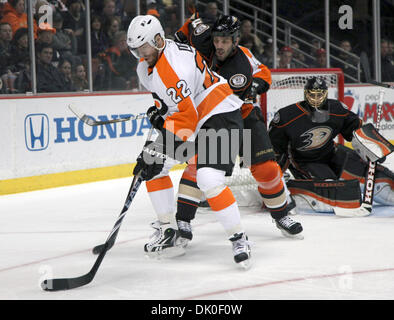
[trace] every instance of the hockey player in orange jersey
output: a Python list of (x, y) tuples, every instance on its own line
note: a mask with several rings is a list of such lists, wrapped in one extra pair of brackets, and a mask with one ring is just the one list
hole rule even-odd
[[(188, 45), (177, 43), (164, 37), (164, 31), (158, 19), (149, 15), (135, 17), (130, 24), (127, 37), (128, 48), (139, 61), (137, 73), (142, 85), (153, 94), (155, 105), (148, 109), (147, 114), (152, 124), (159, 132), (159, 139), (147, 143), (139, 157), (133, 173), (140, 174), (146, 182), (147, 190), (159, 220), (151, 225), (156, 230), (144, 249), (147, 255), (156, 255), (174, 256), (184, 253), (182, 246), (177, 245), (178, 229), (175, 217), (175, 200), (172, 182), (168, 174), (176, 160), (183, 162), (193, 157), (198, 147), (198, 155), (196, 161), (196, 181), (200, 190), (204, 193), (233, 246), (234, 259), (237, 264), (246, 267), (250, 265), (250, 246), (241, 223), (239, 210), (235, 199), (231, 191), (224, 183), (225, 176), (231, 174), (238, 149), (231, 153), (215, 152), (216, 159), (211, 159), (208, 140), (201, 132), (208, 131), (242, 132), (243, 124), (240, 109), (242, 102), (233, 92), (225, 79), (210, 70), (197, 51)], [(228, 145), (235, 146), (240, 143), (239, 136), (228, 135)], [(227, 146), (216, 136), (217, 150)], [(193, 146), (197, 147), (194, 152), (189, 152)]]
[[(212, 27), (206, 24), (194, 14), (175, 35), (176, 39), (183, 43), (189, 43), (198, 50), (208, 63), (211, 68), (227, 80), (234, 93), (244, 101), (241, 109), (245, 128), (251, 130), (251, 155), (244, 155), (244, 164), (248, 165), (251, 172), (258, 184), (258, 190), (265, 204), (277, 226), (285, 236), (301, 238), (302, 227), (300, 223), (293, 220), (288, 214), (292, 207), (288, 202), (286, 195), (286, 187), (280, 167), (276, 162), (274, 153), (259, 106), (255, 102), (256, 94), (261, 94), (267, 91), (271, 83), (271, 74), (269, 69), (255, 58), (251, 52), (246, 48), (238, 45), (239, 37), (240, 22), (237, 17), (226, 15), (219, 18)], [(181, 235), (185, 244), (192, 239), (192, 230), (190, 222), (194, 217), (200, 202), (200, 193), (196, 186), (195, 175), (195, 165), (190, 162), (182, 177), (178, 194), (177, 220)]]

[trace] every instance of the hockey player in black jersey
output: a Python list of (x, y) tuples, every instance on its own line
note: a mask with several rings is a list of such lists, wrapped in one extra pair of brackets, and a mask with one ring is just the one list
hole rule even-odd
[[(301, 238), (302, 227), (300, 223), (293, 220), (287, 215), (293, 207), (287, 202), (286, 188), (281, 169), (275, 160), (275, 156), (260, 109), (256, 103), (256, 95), (267, 91), (271, 83), (271, 74), (268, 68), (259, 62), (248, 49), (238, 45), (239, 37), (240, 22), (235, 16), (221, 16), (212, 27), (204, 23), (194, 15), (176, 34), (177, 41), (192, 45), (200, 52), (212, 70), (226, 78), (231, 88), (244, 102), (241, 110), (244, 121), (244, 129), (251, 129), (251, 150), (250, 155), (243, 155), (245, 164), (247, 164), (259, 186), (258, 188), (264, 202), (277, 226), (285, 236)], [(190, 221), (194, 218), (202, 196), (195, 179), (195, 165), (190, 161), (184, 172), (179, 186), (176, 217), (178, 222), (180, 233), (186, 241), (191, 240), (192, 236)], [(236, 247), (237, 238), (234, 243)]]
[[(324, 79), (313, 77), (307, 81), (304, 90), (304, 101), (298, 102), (280, 109), (274, 116), (269, 127), (269, 135), (279, 162), (284, 171), (288, 167), (295, 179), (288, 181), (287, 185), (292, 194), (301, 196), (311, 206), (320, 202), (320, 210), (326, 211), (327, 207), (334, 206), (351, 209), (359, 207), (361, 202), (360, 183), (364, 183), (369, 161), (383, 161), (386, 156), (394, 150), (392, 145), (374, 129), (371, 124), (363, 126), (362, 121), (356, 114), (348, 110), (344, 104), (337, 100), (327, 98), (328, 89)], [(379, 164), (376, 172), (375, 201), (387, 205), (394, 205), (394, 173)], [(357, 146), (354, 150), (335, 143), (334, 139), (340, 134), (354, 145), (357, 141)], [(381, 151), (380, 155), (375, 154), (368, 148), (359, 143), (361, 136), (368, 136), (369, 143)]]

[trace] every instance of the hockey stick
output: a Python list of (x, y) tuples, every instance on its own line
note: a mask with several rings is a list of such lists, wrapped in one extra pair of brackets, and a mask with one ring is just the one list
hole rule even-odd
[(93, 119), (89, 116), (79, 111), (75, 106), (70, 104), (68, 107), (78, 118), (86, 124), (90, 126), (96, 126), (115, 123), (120, 122), (125, 122), (125, 121), (141, 119), (146, 118), (146, 114), (140, 114), (136, 116), (132, 116), (125, 118), (115, 119), (104, 121), (97, 121)]
[[(89, 272), (79, 277), (71, 278), (50, 279), (44, 280), (41, 284), (41, 288), (46, 291), (55, 291), (66, 290), (75, 288), (83, 286), (91, 282), (93, 279), (106, 254), (110, 247), (112, 247), (116, 239), (119, 230), (123, 220), (129, 207), (137, 192), (142, 182), (142, 179), (138, 173), (134, 177), (131, 185), (125, 202), (122, 210), (112, 230), (103, 246), (103, 247), (93, 266)], [(149, 141), (151, 137), (153, 130), (153, 126), (148, 133), (147, 141)]]

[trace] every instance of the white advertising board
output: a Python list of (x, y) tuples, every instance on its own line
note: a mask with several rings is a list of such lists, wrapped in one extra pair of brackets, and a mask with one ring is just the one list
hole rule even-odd
[(91, 127), (80, 121), (67, 107), (70, 103), (74, 103), (80, 110), (98, 120), (116, 119), (146, 112), (147, 108), (154, 103), (151, 94), (112, 94), (108, 95), (89, 95), (66, 97), (59, 96), (47, 97), (30, 97), (15, 99), (0, 99), (0, 130), (1, 134), (0, 145), (0, 180), (17, 178), (116, 165), (120, 164), (133, 163), (141, 150), (151, 123), (147, 118), (95, 127)]

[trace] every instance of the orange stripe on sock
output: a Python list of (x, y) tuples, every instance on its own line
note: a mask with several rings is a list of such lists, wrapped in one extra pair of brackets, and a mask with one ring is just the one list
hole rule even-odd
[(186, 179), (191, 181), (196, 182), (196, 177), (197, 169), (195, 164), (188, 164), (186, 168), (183, 173), (182, 178), (182, 179)]
[(159, 190), (169, 189), (173, 187), (172, 181), (171, 180), (169, 176), (164, 176), (164, 177), (152, 180), (146, 181), (146, 187), (148, 192), (161, 191)]
[(210, 206), (213, 211), (219, 211), (224, 209), (236, 202), (235, 198), (231, 190), (227, 187), (217, 196), (212, 198), (207, 199), (208, 202)]
[(250, 169), (253, 176), (257, 181), (259, 186), (258, 188), (261, 193), (269, 195), (275, 194), (280, 192), (284, 188), (282, 178), (281, 180), (282, 174), (281, 170), (279, 166), (275, 161), (270, 160), (263, 163), (255, 164), (257, 165), (252, 165)]

